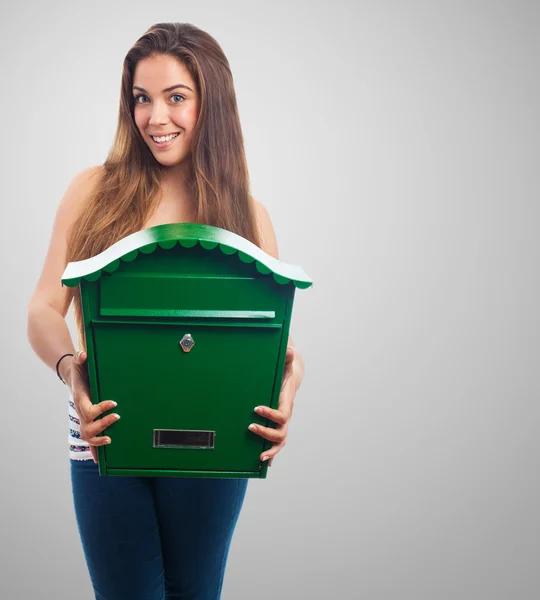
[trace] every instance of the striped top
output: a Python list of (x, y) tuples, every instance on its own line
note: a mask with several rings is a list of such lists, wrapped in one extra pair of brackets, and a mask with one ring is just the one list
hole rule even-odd
[(92, 457), (88, 442), (80, 439), (80, 420), (74, 404), (70, 388), (68, 387), (68, 406), (69, 428), (69, 455), (70, 459), (79, 460), (93, 460)]

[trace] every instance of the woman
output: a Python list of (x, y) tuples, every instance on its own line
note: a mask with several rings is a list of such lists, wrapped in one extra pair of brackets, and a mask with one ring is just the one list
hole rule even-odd
[[(28, 338), (35, 352), (67, 384), (69, 391), (70, 467), (75, 513), (95, 596), (101, 600), (159, 600), (163, 598), (220, 599), (229, 548), (247, 488), (248, 479), (222, 479), (126, 477), (99, 477), (97, 467), (97, 445), (111, 443), (109, 436), (97, 436), (121, 416), (121, 410), (96, 421), (98, 416), (116, 406), (112, 399), (92, 405), (87, 378), (86, 351), (79, 290), (59, 285), (67, 263), (94, 256), (120, 239), (142, 229), (170, 222), (196, 222), (222, 227), (248, 239), (278, 259), (275, 234), (266, 208), (250, 196), (248, 173), (231, 71), (220, 46), (209, 34), (189, 24), (163, 23), (152, 26), (132, 47), (124, 60), (118, 125), (114, 143), (104, 164), (83, 170), (74, 177), (58, 207), (46, 260), (28, 311)], [(303, 377), (303, 361), (289, 340), (278, 410), (263, 407), (259, 413), (275, 423), (275, 428), (257, 427), (255, 433), (273, 443), (260, 459), (271, 461), (284, 446), (295, 395)], [(64, 318), (73, 299), (78, 335), (78, 352), (74, 347)]]

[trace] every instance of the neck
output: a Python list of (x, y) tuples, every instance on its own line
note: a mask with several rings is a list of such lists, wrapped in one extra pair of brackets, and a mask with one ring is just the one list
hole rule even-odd
[(187, 183), (191, 176), (192, 167), (190, 158), (188, 157), (180, 162), (179, 164), (164, 167), (163, 172), (163, 181), (187, 188)]
[(184, 206), (194, 208), (195, 204), (195, 200), (193, 196), (190, 183), (191, 171), (191, 164), (185, 160), (178, 165), (171, 167), (166, 167), (163, 171), (161, 183), (164, 192), (177, 201), (181, 202)]

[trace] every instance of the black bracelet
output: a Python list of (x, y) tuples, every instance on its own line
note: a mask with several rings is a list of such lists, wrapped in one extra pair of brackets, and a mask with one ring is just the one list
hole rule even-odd
[(58, 361), (56, 365), (56, 371), (58, 376), (63, 383), (67, 385), (60, 375), (59, 370), (59, 365), (62, 359), (66, 357), (67, 356), (75, 356), (71, 353), (66, 353), (68, 354), (64, 354)]

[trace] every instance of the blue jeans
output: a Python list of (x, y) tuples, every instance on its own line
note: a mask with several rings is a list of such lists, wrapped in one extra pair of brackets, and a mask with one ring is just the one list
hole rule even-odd
[(70, 460), (70, 472), (76, 520), (96, 600), (220, 600), (229, 548), (246, 493), (248, 479), (177, 478), (161, 477), (98, 476), (98, 466), (91, 460)]

